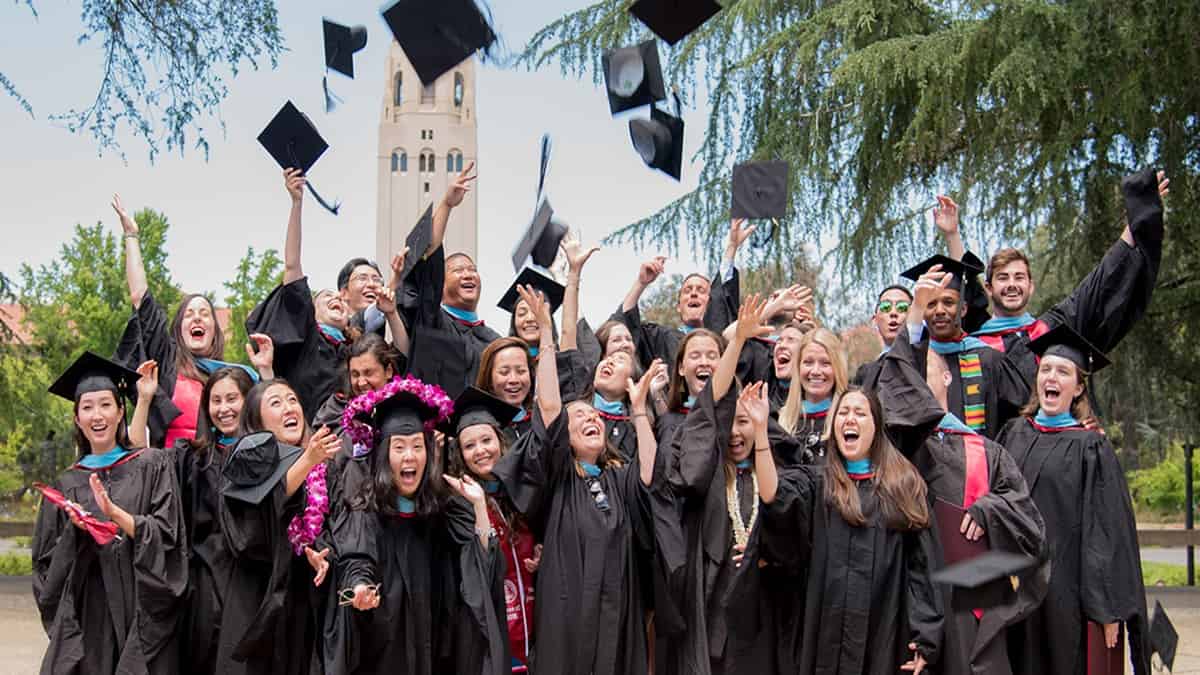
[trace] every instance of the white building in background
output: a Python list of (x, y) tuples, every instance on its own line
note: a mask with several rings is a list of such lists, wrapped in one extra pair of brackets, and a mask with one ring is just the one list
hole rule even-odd
[[(430, 85), (424, 86), (398, 44), (392, 41), (387, 62), (387, 80), (378, 141), (377, 259), (384, 267), (404, 244), (405, 238), (426, 208), (440, 199), (454, 176), (477, 157), (477, 135), (475, 103), (474, 60), (469, 58)], [(446, 253), (465, 252), (477, 260), (477, 189), (472, 189), (462, 204), (453, 211), (446, 232), (444, 244)]]

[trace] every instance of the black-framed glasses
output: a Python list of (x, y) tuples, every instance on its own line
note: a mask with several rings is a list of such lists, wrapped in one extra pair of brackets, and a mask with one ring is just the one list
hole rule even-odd
[(610, 504), (608, 498), (603, 489), (598, 478), (591, 477), (587, 481), (588, 489), (592, 496), (597, 507), (601, 512), (607, 512), (610, 508)]
[(877, 305), (877, 312), (886, 314), (891, 312), (894, 308), (897, 313), (906, 313), (912, 304), (908, 301), (900, 301), (893, 303), (892, 301), (884, 300)]

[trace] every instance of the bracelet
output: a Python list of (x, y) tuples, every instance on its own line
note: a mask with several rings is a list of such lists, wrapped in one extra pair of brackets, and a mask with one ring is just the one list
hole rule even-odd
[(126, 240), (130, 239), (139, 240), (139, 233), (123, 233), (123, 239)]

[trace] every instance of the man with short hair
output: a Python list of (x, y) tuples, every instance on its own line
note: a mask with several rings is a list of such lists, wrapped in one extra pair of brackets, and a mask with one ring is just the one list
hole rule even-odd
[(888, 286), (879, 293), (872, 321), (873, 327), (882, 340), (883, 349), (875, 360), (862, 364), (857, 370), (852, 380), (854, 384), (870, 389), (875, 387), (882, 364), (882, 359), (890, 349), (897, 335), (903, 330), (907, 313), (913, 301), (912, 293), (904, 286), (897, 283)]
[[(1121, 186), (1126, 206), (1127, 222), (1121, 235), (1097, 265), (1066, 298), (1037, 319), (1028, 313), (1028, 305), (1036, 289), (1028, 258), (1016, 248), (1004, 248), (994, 254), (987, 266), (984, 286), (991, 301), (992, 317), (971, 334), (997, 350), (1012, 353), (1021, 372), (1031, 384), (1036, 378), (1037, 359), (1027, 348), (1030, 341), (1062, 323), (1067, 324), (1103, 352), (1111, 351), (1145, 313), (1151, 298), (1161, 260), (1162, 243), (1164, 234), (1162, 199), (1169, 193), (1169, 181), (1163, 172), (1149, 168), (1123, 179)], [(948, 200), (934, 216), (939, 229), (946, 238), (953, 257), (961, 260), (965, 252), (962, 246), (956, 205)]]

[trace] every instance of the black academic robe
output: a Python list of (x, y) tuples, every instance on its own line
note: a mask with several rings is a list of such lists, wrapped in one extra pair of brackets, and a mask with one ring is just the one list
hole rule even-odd
[(306, 277), (279, 286), (247, 316), (245, 326), (248, 334), (263, 333), (271, 337), (274, 343), (275, 353), (273, 368), (276, 376), (288, 381), (300, 399), (306, 420), (312, 420), (315, 414), (337, 388), (341, 377), (344, 343), (339, 344), (321, 332), (316, 320), (312, 294)]
[(170, 322), (166, 311), (156, 300), (151, 292), (147, 289), (140, 304), (129, 319), (112, 360), (130, 369), (135, 369), (146, 360), (154, 360), (158, 365), (158, 387), (149, 409), (148, 422), (151, 444), (161, 446), (165, 439), (168, 425), (183, 413), (172, 400), (178, 375), (176, 361), (178, 346), (174, 336), (170, 335)]
[(1078, 427), (1054, 431), (1040, 430), (1026, 417), (1011, 420), (998, 439), (1009, 451), (1029, 483), (1031, 494), (1045, 521), (1047, 541), (1051, 543), (1051, 574), (1048, 593), (1040, 608), (1010, 632), (1010, 651), (1017, 674), (1086, 673), (1087, 623), (1123, 623), (1128, 636), (1128, 647), (1135, 675), (1150, 674), (1150, 649), (1145, 598), (1135, 520), (1125, 475), (1105, 435)]
[(738, 516), (750, 532), (757, 501), (752, 471), (734, 469), (725, 459), (736, 408), (737, 392), (733, 387), (720, 402), (713, 402), (711, 388), (706, 386), (682, 426), (675, 446), (659, 449), (670, 454), (664, 484), (657, 488), (654, 502), (656, 537), (668, 578), (671, 601), (682, 619), (682, 625), (666, 625), (660, 621), (656, 633), (656, 672), (670, 675), (751, 673), (760, 674), (776, 672), (773, 621), (753, 633), (730, 631), (730, 624), (743, 620), (740, 612), (729, 609), (729, 594), (735, 577), (733, 528), (728, 506), (727, 481), (732, 477), (738, 488)]
[(637, 462), (604, 469), (597, 481), (610, 508), (603, 512), (589, 488), (589, 481), (578, 475), (569, 442), (567, 416), (564, 409), (546, 428), (536, 413), (532, 430), (513, 451), (499, 460), (494, 472), (544, 547), (536, 582), (534, 673), (588, 673), (592, 675), (643, 674), (647, 672), (647, 650), (644, 597), (638, 561), (652, 555), (653, 541), (648, 489), (641, 482)]
[[(896, 446), (916, 467), (928, 485), (931, 509), (938, 499), (960, 507), (964, 502), (967, 465), (964, 435), (937, 430), (944, 412), (913, 365), (911, 346), (903, 339), (884, 357), (879, 380), (879, 395), (884, 409), (885, 427)], [(1034, 573), (1023, 576), (1015, 592), (1007, 577), (973, 590), (943, 585), (942, 592), (945, 601), (945, 635), (939, 673), (1011, 674), (1005, 631), (1034, 611), (1044, 599), (1051, 567), (1045, 562)], [(1045, 561), (1045, 526), (1018, 466), (1000, 444), (983, 438), (987, 490), (966, 509), (985, 530), (990, 548)], [(939, 565), (943, 564), (944, 534), (959, 537), (959, 523), (936, 523)], [(987, 607), (980, 620), (972, 613), (975, 607)]]
[[(637, 356), (643, 368), (647, 369), (656, 357), (669, 366), (673, 363), (677, 349), (686, 333), (678, 327), (669, 327), (642, 321), (639, 308), (635, 307), (626, 312), (619, 306), (610, 319), (624, 324), (631, 334), (635, 345)], [(737, 318), (738, 273), (735, 268), (732, 282), (715, 283), (716, 289), (710, 288), (710, 297), (703, 319), (703, 327), (720, 334)], [(730, 302), (734, 302), (731, 313)]]
[(799, 445), (800, 456), (799, 463), (806, 464), (818, 464), (824, 461), (826, 453), (826, 444), (823, 438), (828, 412), (821, 412), (802, 416), (797, 422), (797, 427), (791, 434)]
[(40, 507), (32, 544), (34, 597), (49, 639), (40, 670), (45, 675), (68, 673), (111, 675), (115, 673), (178, 673), (177, 630), (179, 611), (187, 589), (187, 555), (182, 508), (171, 453), (147, 448), (106, 469), (95, 471), (72, 467), (61, 473), (55, 486), (65, 497), (102, 519), (88, 480), (93, 473), (99, 475), (112, 501), (134, 517), (135, 534), (99, 547), (88, 533), (72, 525), (66, 514), (46, 499)]
[(216, 668), (217, 647), (224, 599), (233, 568), (233, 557), (223, 534), (219, 515), (220, 503), (221, 466), (224, 460), (224, 451), (217, 446), (201, 454), (191, 443), (180, 441), (174, 451), (189, 552), (189, 588), (181, 619), (181, 672), (199, 675), (213, 675), (218, 672)]
[(932, 666), (939, 662), (942, 631), (942, 598), (929, 576), (937, 553), (933, 533), (928, 529), (903, 531), (888, 529), (881, 521), (880, 505), (873, 480), (855, 481), (867, 526), (854, 528), (825, 500), (823, 466), (803, 466), (781, 471), (776, 499), (760, 508), (761, 548), (749, 549), (734, 593), (742, 594), (763, 592), (751, 584), (762, 576), (755, 573), (759, 557), (776, 565), (808, 570), (803, 606), (792, 611), (802, 615), (792, 670), (782, 671), (827, 675), (894, 675), (912, 655), (907, 646), (912, 641)]
[[(1125, 179), (1122, 184), (1130, 228), (1135, 243), (1132, 247), (1122, 239), (1113, 244), (1094, 269), (1086, 275), (1069, 295), (1039, 318), (1041, 325), (1036, 330), (1043, 332), (1065, 323), (1103, 352), (1111, 352), (1144, 315), (1150, 302), (1160, 266), (1164, 231), (1162, 203), (1157, 194), (1157, 179), (1152, 168)], [(990, 339), (994, 347), (1013, 354), (1018, 367), (1032, 388), (1036, 381), (1037, 357), (1026, 348), (1031, 339), (1028, 329), (1006, 333)]]
[(380, 606), (364, 612), (347, 605), (335, 608), (326, 635), (325, 669), (328, 674), (363, 674), (428, 675), (451, 672), (463, 675), (500, 675), (511, 670), (504, 610), (504, 563), (496, 538), (492, 538), (486, 551), (478, 544), (472, 507), (457, 496), (446, 501), (442, 512), (434, 517), (382, 515), (369, 510), (353, 509), (340, 512), (332, 527), (339, 554), (336, 575), (338, 589), (352, 591), (357, 584), (379, 584)]
[(865, 389), (874, 391), (878, 385), (878, 380), (880, 372), (886, 352), (875, 359), (860, 365), (851, 381), (852, 385), (861, 387)]
[(474, 383), (480, 366), (481, 355), (485, 347), (501, 336), (484, 324), (470, 325), (451, 316), (441, 307), (445, 276), (445, 256), (443, 247), (439, 247), (426, 258), (418, 262), (404, 282), (402, 293), (401, 311), (411, 339), (411, 352), (409, 360), (409, 372), (424, 382), (440, 386), (452, 397), (456, 397), (468, 386)]
[[(333, 590), (328, 576), (321, 588), (313, 588), (314, 572), (305, 556), (294, 554), (286, 532), (289, 521), (304, 510), (308, 493), (303, 486), (288, 498), (284, 477), (259, 505), (252, 505), (226, 497), (221, 497), (220, 518), (227, 545), (233, 556), (233, 568), (225, 597), (217, 657), (217, 672), (234, 675), (268, 673), (275, 675), (315, 675), (322, 672), (320, 634), (323, 607)], [(336, 551), (332, 549), (326, 517), (320, 538), (311, 546), (316, 550), (331, 547), (331, 566), (336, 560)], [(327, 473), (327, 486), (330, 496), (336, 494), (336, 472), (330, 469)]]
[[(1031, 388), (1014, 361), (1003, 353), (985, 346), (963, 352), (979, 356), (982, 378), (970, 378), (981, 387), (981, 394), (985, 407), (985, 426), (978, 432), (990, 439), (994, 439), (1007, 421), (1017, 416), (1020, 410), (1029, 400)], [(966, 409), (964, 385), (960, 367), (961, 354), (952, 354), (943, 356), (952, 378), (947, 394), (948, 410), (964, 422), (970, 422)], [(926, 353), (929, 348), (929, 336), (927, 330), (920, 343), (913, 345), (914, 362), (919, 374), (926, 371)], [(905, 339), (903, 331), (898, 340)]]

